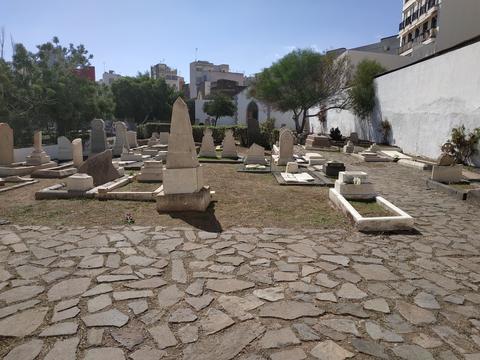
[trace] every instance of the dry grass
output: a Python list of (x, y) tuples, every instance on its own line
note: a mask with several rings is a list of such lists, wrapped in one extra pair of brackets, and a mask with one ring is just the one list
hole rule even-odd
[(364, 217), (378, 217), (393, 216), (394, 214), (388, 210), (379, 205), (376, 201), (357, 201), (349, 200), (349, 203)]
[[(42, 180), (37, 184), (0, 194), (0, 218), (8, 219), (14, 223), (28, 225), (49, 225), (108, 226), (124, 224), (124, 215), (129, 212), (134, 216), (136, 225), (180, 226), (189, 224), (198, 228), (214, 231), (219, 231), (233, 226), (306, 228), (350, 228), (347, 219), (331, 207), (328, 198), (328, 189), (319, 187), (286, 187), (278, 185), (272, 174), (253, 174), (236, 172), (236, 166), (231, 164), (204, 164), (206, 181), (216, 193), (214, 197), (215, 201), (206, 213), (157, 214), (155, 203), (141, 202), (84, 200), (50, 200), (34, 201), (34, 192), (61, 181), (58, 180)], [(141, 190), (136, 186), (157, 188), (158, 184), (143, 184), (133, 183), (129, 188)]]

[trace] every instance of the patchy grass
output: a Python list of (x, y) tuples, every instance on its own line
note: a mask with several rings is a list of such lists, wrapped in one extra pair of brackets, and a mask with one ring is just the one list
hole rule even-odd
[(381, 206), (375, 201), (357, 201), (349, 200), (349, 203), (364, 217), (378, 217), (393, 216), (393, 213), (385, 209)]
[(152, 192), (158, 189), (161, 185), (161, 183), (143, 183), (135, 181), (134, 181), (124, 186), (113, 190), (119, 192)]
[(479, 184), (469, 183), (452, 183), (447, 185), (449, 186), (459, 190), (465, 191), (472, 190), (480, 188), (480, 186)]
[[(205, 213), (183, 213), (157, 214), (155, 203), (147, 202), (84, 200), (46, 200), (38, 201), (34, 199), (34, 193), (43, 188), (61, 182), (61, 180), (43, 179), (37, 184), (0, 194), (0, 218), (7, 219), (16, 224), (58, 226), (58, 225), (101, 226), (123, 225), (125, 213), (132, 213), (136, 225), (169, 226), (184, 226), (188, 224), (205, 230), (218, 231), (235, 226), (300, 228), (351, 228), (346, 218), (330, 206), (327, 188), (294, 186), (285, 187), (278, 185), (272, 174), (262, 174), (240, 173), (236, 171), (236, 164), (203, 164), (205, 181), (215, 193), (214, 197), (215, 201)], [(134, 182), (121, 189), (122, 192), (128, 189), (144, 190), (145, 186), (155, 190), (160, 184), (143, 184)]]

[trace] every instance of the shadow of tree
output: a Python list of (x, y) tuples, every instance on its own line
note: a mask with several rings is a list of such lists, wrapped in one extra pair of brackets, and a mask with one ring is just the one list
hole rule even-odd
[(191, 211), (181, 212), (175, 212), (167, 213), (171, 218), (175, 219), (179, 219), (196, 228), (204, 231), (213, 232), (222, 232), (223, 230), (221, 223), (218, 220), (215, 215), (215, 202), (212, 202), (209, 206), (205, 212), (195, 212)]

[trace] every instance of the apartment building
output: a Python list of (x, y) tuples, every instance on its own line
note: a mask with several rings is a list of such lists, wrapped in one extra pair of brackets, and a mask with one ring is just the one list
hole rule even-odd
[(211, 84), (221, 80), (230, 80), (235, 82), (240, 86), (244, 86), (245, 77), (242, 73), (230, 72), (229, 65), (225, 64), (216, 65), (207, 61), (195, 61), (190, 64), (190, 83), (189, 85), (191, 98), (197, 98), (201, 90), (202, 92), (202, 98), (210, 95)]
[(177, 91), (183, 90), (184, 81), (184, 77), (178, 75), (177, 69), (171, 69), (168, 65), (161, 63), (151, 66), (150, 72), (151, 78), (156, 79), (164, 79), (166, 83), (172, 87)]
[(416, 59), (422, 58), (453, 46), (462, 42), (470, 39), (480, 34), (480, 0), (403, 0), (402, 21), (399, 25), (399, 29), (400, 47), (398, 53), (403, 56), (411, 56)]

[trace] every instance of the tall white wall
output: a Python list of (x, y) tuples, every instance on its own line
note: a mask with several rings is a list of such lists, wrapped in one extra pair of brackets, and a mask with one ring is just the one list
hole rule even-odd
[[(377, 92), (378, 103), (370, 122), (361, 121), (348, 111), (339, 112), (332, 110), (327, 114), (328, 128), (339, 127), (346, 136), (355, 129), (363, 138), (379, 142), (381, 138), (378, 130), (380, 120), (388, 120), (392, 126), (392, 143), (400, 147), (407, 153), (435, 159), (440, 155), (440, 146), (450, 137), (452, 128), (463, 125), (470, 130), (480, 126), (480, 42), (447, 53), (379, 77), (375, 81)], [(473, 162), (480, 167), (480, 155), (477, 154)]]

